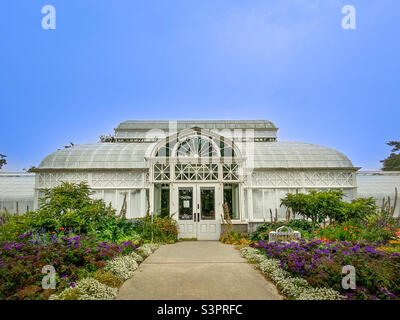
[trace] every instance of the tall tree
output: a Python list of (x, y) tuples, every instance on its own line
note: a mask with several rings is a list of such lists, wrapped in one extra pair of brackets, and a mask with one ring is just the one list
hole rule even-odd
[(386, 159), (379, 161), (383, 163), (383, 167), (382, 170), (385, 171), (400, 171), (400, 141), (391, 141), (387, 143), (386, 144), (392, 147), (391, 153)]
[(6, 157), (5, 155), (0, 154), (0, 169), (5, 165), (7, 164)]

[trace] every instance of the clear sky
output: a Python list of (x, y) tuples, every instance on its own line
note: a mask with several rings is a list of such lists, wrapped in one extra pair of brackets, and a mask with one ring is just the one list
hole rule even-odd
[[(345, 153), (355, 165), (367, 170), (381, 169), (380, 160), (389, 155), (390, 148), (384, 142), (400, 139), (400, 0), (394, 0), (112, 0), (0, 0), (0, 153), (8, 156), (8, 165), (2, 170), (11, 171), (37, 166), (46, 155), (71, 142), (80, 144), (98, 141), (99, 134), (110, 134), (120, 121), (132, 119), (268, 119), (278, 127), (279, 140), (301, 141), (324, 145)], [(348, 4), (356, 8), (356, 30), (344, 30), (341, 25), (343, 6)], [(43, 30), (41, 8), (49, 4), (56, 8), (56, 30)]]

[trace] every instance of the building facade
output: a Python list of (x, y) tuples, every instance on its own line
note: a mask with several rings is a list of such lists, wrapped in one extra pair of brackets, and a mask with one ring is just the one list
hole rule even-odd
[(0, 172), (0, 211), (4, 210), (14, 214), (22, 214), (28, 211), (33, 210), (34, 204), (35, 175), (34, 173), (18, 172)]
[(116, 128), (114, 136), (104, 138), (102, 142), (74, 146), (56, 151), (45, 158), (36, 169), (35, 186), (35, 204), (37, 208), (42, 189), (56, 186), (62, 181), (75, 182), (86, 181), (93, 190), (93, 197), (103, 199), (119, 211), (124, 207), (128, 218), (144, 217), (147, 212), (158, 215), (170, 215), (178, 221), (179, 237), (203, 240), (216, 240), (220, 237), (224, 202), (228, 207), (233, 225), (238, 231), (249, 232), (258, 224), (276, 217), (285, 219), (286, 209), (280, 206), (280, 199), (288, 193), (318, 190), (343, 189), (346, 201), (356, 197), (356, 168), (344, 154), (322, 146), (298, 142), (282, 142), (277, 139), (278, 128), (268, 120), (242, 120), (238, 121), (124, 121)]

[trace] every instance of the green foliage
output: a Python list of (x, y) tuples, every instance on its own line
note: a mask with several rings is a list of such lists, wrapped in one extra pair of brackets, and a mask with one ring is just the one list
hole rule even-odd
[(0, 226), (0, 241), (9, 240), (11, 240), (10, 241), (15, 239), (20, 235), (28, 231), (29, 230), (29, 226), (27, 222), (27, 220), (25, 216), (21, 216), (15, 215), (16, 216), (11, 216), (5, 224), (1, 225)]
[(234, 231), (230, 231), (229, 233), (225, 233), (222, 235), (221, 236), (219, 240), (223, 243), (227, 244), (242, 245), (247, 245), (249, 244), (248, 235), (247, 233), (241, 233)]
[(142, 218), (143, 223), (141, 227), (142, 229), (142, 233), (141, 235), (143, 239), (155, 242), (166, 243), (173, 243), (177, 241), (178, 231), (177, 226), (177, 222), (173, 218), (169, 216), (165, 217), (154, 216), (153, 217), (149, 216)]
[(7, 164), (6, 157), (5, 155), (0, 154), (0, 169), (5, 165)]
[(115, 214), (115, 210), (105, 205), (104, 201), (90, 198), (91, 192), (86, 182), (77, 183), (79, 184), (63, 182), (61, 185), (51, 189), (44, 189), (44, 197), (40, 199), (40, 208), (35, 212), (27, 214), (27, 219), (29, 219), (29, 224), (34, 228), (45, 228), (45, 230), (53, 230), (62, 227), (66, 229), (72, 229), (78, 233), (86, 233), (95, 232), (98, 227), (107, 224), (115, 224), (118, 219)]
[(317, 227), (317, 224), (311, 222), (307, 220), (296, 219), (289, 222), (285, 221), (273, 222), (266, 222), (262, 225), (258, 226), (256, 230), (250, 236), (250, 240), (254, 241), (261, 240), (268, 240), (269, 232), (274, 231), (278, 228), (283, 226), (287, 226), (291, 228), (296, 231), (300, 231), (302, 238), (306, 238), (311, 237), (312, 234)]
[(320, 191), (311, 190), (309, 194), (300, 193), (292, 194), (287, 194), (285, 198), (281, 199), (281, 205), (284, 205), (292, 210), (296, 214), (298, 214), (317, 223), (325, 222), (326, 219), (337, 222), (342, 222), (352, 220), (364, 221), (370, 217), (377, 214), (378, 207), (377, 207), (373, 198), (358, 198), (353, 200), (349, 203), (342, 200), (343, 194), (342, 190)]
[(343, 219), (342, 214), (342, 203), (343, 192), (340, 190), (324, 191), (320, 192), (315, 190), (310, 190), (309, 194), (300, 193), (292, 194), (287, 194), (285, 198), (281, 199), (281, 205), (284, 205), (292, 210), (296, 214), (298, 214), (317, 223), (321, 223), (327, 218), (339, 221)]
[(17, 216), (11, 217), (5, 225), (0, 227), (0, 239), (7, 240), (13, 240), (21, 234), (35, 230), (41, 230), (41, 232), (56, 233), (63, 231), (64, 233), (71, 232), (75, 234), (88, 234), (93, 235), (102, 240), (121, 241), (133, 240), (137, 242), (141, 240), (136, 223), (126, 219), (116, 216), (115, 211), (111, 206), (106, 206), (103, 200), (97, 200), (90, 197), (91, 191), (86, 183), (82, 182), (77, 184), (64, 182), (59, 186), (52, 189), (48, 189), (44, 190), (44, 197), (40, 199), (40, 208), (35, 211), (26, 213), (24, 216)]
[(103, 269), (100, 269), (95, 272), (93, 277), (100, 282), (110, 287), (114, 288), (118, 288), (122, 285), (124, 281), (113, 274)]
[(383, 163), (383, 167), (382, 170), (385, 171), (399, 171), (400, 169), (400, 152), (399, 154), (400, 148), (400, 142), (398, 141), (391, 141), (386, 144), (392, 147), (391, 153), (386, 159), (379, 161)]
[(13, 215), (9, 212), (6, 210), (1, 210), (0, 213), (0, 226), (1, 226), (11, 220), (11, 219)]
[(373, 198), (372, 197), (368, 198), (358, 198), (351, 201), (351, 203), (343, 202), (342, 217), (339, 221), (346, 221), (353, 220), (364, 221), (375, 214), (376, 214), (378, 208)]
[(380, 221), (377, 223), (372, 223), (362, 222), (354, 220), (350, 220), (345, 222), (332, 224), (324, 228), (320, 227), (315, 233), (315, 236), (320, 238), (325, 239), (336, 241), (354, 241), (358, 240), (377, 241), (385, 241), (393, 239), (395, 236), (396, 229), (393, 225), (385, 223), (384, 221)]

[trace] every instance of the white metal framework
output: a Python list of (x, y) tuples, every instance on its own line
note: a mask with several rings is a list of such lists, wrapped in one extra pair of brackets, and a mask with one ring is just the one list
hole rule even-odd
[[(215, 120), (211, 121), (197, 120), (195, 121), (124, 121), (115, 130), (115, 140), (73, 146), (58, 150), (47, 156), (37, 167), (35, 181), (35, 208), (40, 194), (44, 188), (51, 188), (64, 181), (75, 182), (86, 181), (95, 192), (94, 196), (112, 204), (117, 211), (126, 203), (130, 218), (142, 217), (147, 212), (158, 212), (162, 202), (163, 210), (169, 203), (171, 215), (179, 211), (178, 194), (181, 187), (190, 185), (193, 190), (201, 190), (205, 188), (214, 188), (216, 218), (224, 200), (234, 195), (234, 224), (247, 224), (258, 223), (271, 218), (271, 212), (279, 218), (285, 218), (285, 208), (280, 206), (280, 201), (287, 193), (300, 192), (307, 192), (312, 189), (320, 190), (343, 189), (347, 201), (357, 196), (356, 168), (344, 154), (326, 147), (308, 143), (277, 141), (277, 129), (271, 122), (263, 120)], [(194, 213), (198, 213), (200, 209), (193, 208)]]
[(149, 159), (151, 163), (150, 172), (151, 182), (176, 182), (199, 181), (207, 182), (211, 181), (220, 182), (237, 182), (241, 181), (240, 164), (242, 159), (240, 157), (240, 151), (236, 148), (231, 140), (204, 130), (194, 128), (169, 137), (157, 144)]

